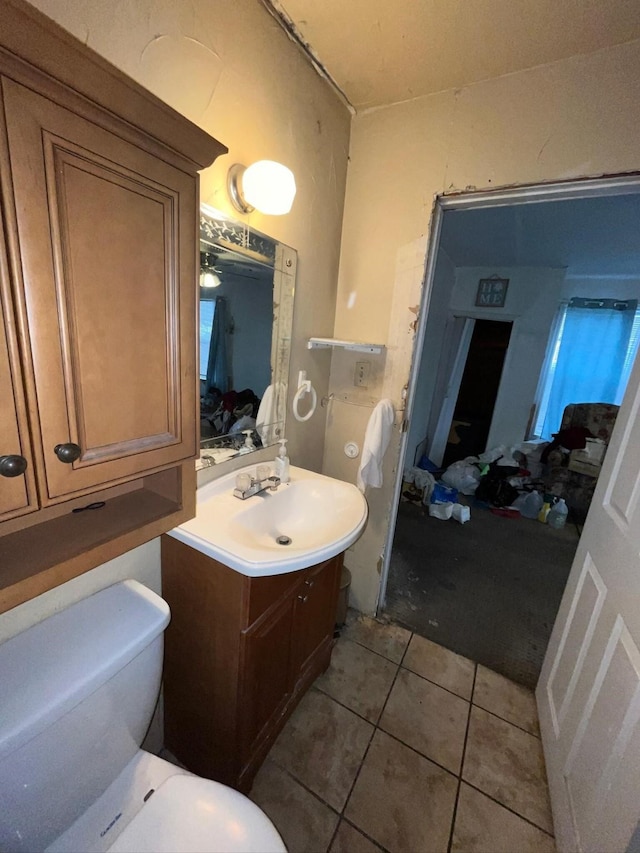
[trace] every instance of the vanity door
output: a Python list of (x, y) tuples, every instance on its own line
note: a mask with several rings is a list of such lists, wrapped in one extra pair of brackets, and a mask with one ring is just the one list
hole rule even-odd
[(304, 681), (308, 671), (316, 663), (316, 659), (324, 652), (329, 654), (333, 639), (339, 583), (343, 558), (342, 554), (306, 571), (305, 575), (296, 592), (293, 634), (295, 654), (293, 681)]
[(108, 483), (121, 482), (195, 456), (196, 448), (195, 326), (197, 178), (117, 135), (117, 122), (112, 132), (4, 77), (2, 82), (26, 313), (39, 420), (40, 492), (45, 506)]
[(243, 770), (250, 764), (257, 746), (266, 738), (282, 714), (291, 694), (290, 675), (292, 647), (293, 601), (291, 596), (286, 596), (252, 627), (243, 633), (241, 658), (242, 674), (242, 698), (240, 705), (242, 718), (240, 726), (241, 733)]

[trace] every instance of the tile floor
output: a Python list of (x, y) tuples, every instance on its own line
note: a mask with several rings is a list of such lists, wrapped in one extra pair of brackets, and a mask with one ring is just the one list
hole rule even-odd
[(250, 797), (264, 809), (279, 830), (290, 853), (423, 853), (477, 851), (489, 853), (545, 853), (555, 851), (546, 780), (533, 693), (500, 675), (404, 629), (350, 612), (348, 623), (335, 647), (330, 669), (315, 682), (281, 733), (254, 782)]

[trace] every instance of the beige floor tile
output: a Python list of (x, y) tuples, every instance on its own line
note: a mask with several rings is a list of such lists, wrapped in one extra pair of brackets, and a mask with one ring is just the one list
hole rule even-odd
[(466, 748), (462, 777), (473, 785), (548, 832), (553, 832), (544, 763), (540, 739), (473, 705)]
[(272, 759), (339, 812), (342, 810), (373, 732), (373, 726), (319, 691), (312, 690), (307, 693), (279, 736), (269, 754)]
[(334, 840), (330, 849), (329, 853), (380, 853), (381, 848), (376, 845), (348, 823), (342, 819)]
[(534, 692), (478, 664), (473, 696), (473, 703), (534, 734), (539, 736), (538, 716)]
[(334, 648), (330, 668), (314, 683), (316, 687), (362, 716), (375, 723), (378, 719), (390, 690), (398, 665), (355, 643), (341, 638)]
[(280, 833), (289, 853), (316, 853), (327, 850), (339, 819), (338, 815), (299, 784), (286, 772), (267, 759), (256, 776), (251, 792), (250, 797), (269, 817)]
[(411, 632), (401, 627), (376, 620), (350, 609), (347, 619), (347, 623), (342, 630), (342, 637), (358, 643), (382, 655), (395, 663), (400, 663), (411, 637)]
[(460, 790), (451, 853), (531, 853), (555, 853), (556, 848), (553, 838), (474, 789), (463, 783)]
[(346, 817), (389, 851), (428, 851), (434, 853), (447, 850), (458, 781), (450, 774), (393, 738), (377, 730), (344, 813)]
[(402, 664), (403, 666), (453, 692), (465, 699), (471, 699), (475, 666), (474, 662), (422, 637), (414, 634), (412, 638)]
[(401, 670), (395, 683), (379, 724), (381, 728), (457, 775), (460, 770), (470, 703), (409, 671)]

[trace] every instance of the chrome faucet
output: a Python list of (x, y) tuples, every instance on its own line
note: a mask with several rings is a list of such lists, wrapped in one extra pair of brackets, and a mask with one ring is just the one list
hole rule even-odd
[(245, 489), (236, 487), (233, 491), (233, 495), (241, 500), (245, 500), (252, 496), (268, 490), (275, 492), (280, 484), (280, 478), (272, 475), (262, 480), (256, 477), (251, 477), (250, 485)]

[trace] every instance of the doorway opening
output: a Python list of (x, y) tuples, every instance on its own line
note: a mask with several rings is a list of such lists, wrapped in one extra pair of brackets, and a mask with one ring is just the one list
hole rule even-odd
[[(591, 436), (600, 454), (605, 452), (617, 409), (613, 400), (592, 398), (583, 383), (543, 436), (535, 432), (545, 379), (557, 360), (558, 319), (575, 301), (624, 303), (632, 312), (640, 295), (640, 239), (636, 231), (640, 213), (640, 185), (636, 179), (615, 179), (440, 199), (436, 209), (421, 324), (412, 367), (410, 421), (403, 448), (380, 601), (380, 610), (423, 636), (530, 687), (536, 683), (599, 470), (588, 468), (576, 493), (571, 481), (583, 475), (568, 466), (578, 448), (560, 446), (560, 459), (541, 458), (554, 433), (565, 430), (565, 418), (582, 413), (585, 425), (567, 421), (567, 428)], [(570, 507), (569, 523), (560, 531), (534, 520), (501, 515), (467, 495), (459, 498), (471, 508), (471, 521), (465, 524), (433, 518), (421, 501), (403, 500), (402, 475), (425, 460), (437, 469), (493, 451), (530, 472), (517, 489), (562, 496)], [(509, 282), (505, 299), (498, 305), (478, 305), (481, 282), (492, 279)], [(623, 362), (632, 359), (631, 333)], [(595, 334), (592, 348), (600, 348)]]
[(485, 450), (512, 328), (512, 322), (478, 319), (473, 321), (473, 329), (454, 409), (442, 463), (444, 468), (469, 456), (476, 456)]

